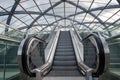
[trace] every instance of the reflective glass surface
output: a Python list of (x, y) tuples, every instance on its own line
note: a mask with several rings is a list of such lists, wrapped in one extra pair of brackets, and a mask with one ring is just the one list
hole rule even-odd
[(5, 80), (10, 78), (14, 76), (19, 74), (19, 71), (17, 59), (17, 54), (16, 54), (18, 49), (18, 45), (20, 44), (12, 42), (1, 40), (0, 41), (0, 80)]
[[(87, 27), (91, 28), (92, 31), (104, 31), (102, 30), (109, 31), (111, 34), (111, 36), (117, 33), (119, 33), (120, 30), (116, 30), (118, 29), (113, 26), (119, 25), (120, 15), (120, 8), (119, 4), (117, 0), (105, 0), (107, 1), (101, 0), (70, 0), (63, 2), (60, 0), (38, 0), (18, 0), (16, 1), (12, 0), (8, 1), (10, 0), (3, 1), (5, 0), (1, 0), (0, 3), (0, 21), (1, 21), (8, 24), (13, 27), (22, 31), (28, 31), (27, 28), (36, 27), (35, 25), (42, 28), (45, 26), (49, 27), (51, 27), (46, 25), (53, 25), (55, 23), (59, 23), (59, 25), (64, 26), (68, 26), (72, 24), (70, 23), (76, 23), (80, 26), (84, 26), (81, 28)], [(34, 29), (36, 30), (36, 28), (31, 28)], [(39, 31), (41, 30), (43, 29), (39, 29)], [(43, 24), (45, 25), (40, 25)]]

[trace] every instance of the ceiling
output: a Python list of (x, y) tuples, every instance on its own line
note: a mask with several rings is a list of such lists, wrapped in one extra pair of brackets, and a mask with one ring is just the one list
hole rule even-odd
[(110, 31), (111, 33), (114, 32), (113, 34), (115, 34), (115, 32), (119, 33), (120, 31), (119, 27), (120, 21), (120, 7), (119, 0), (0, 0), (0, 22), (6, 23), (7, 24), (14, 28), (18, 29), (22, 31), (26, 31), (32, 28), (32, 30), (35, 29), (38, 31), (40, 31), (49, 27), (49, 29), (55, 26), (58, 27), (63, 27), (68, 28), (66, 27), (74, 26), (82, 30), (82, 29), (91, 30), (96, 31), (94, 30), (103, 31)]

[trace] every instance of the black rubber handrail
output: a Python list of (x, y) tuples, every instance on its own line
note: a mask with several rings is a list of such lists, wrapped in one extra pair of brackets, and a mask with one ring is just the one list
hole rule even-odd
[(89, 35), (82, 39), (82, 41), (83, 41), (89, 38), (90, 37), (96, 35), (94, 34), (89, 34)]
[(35, 77), (35, 73), (34, 73), (29, 70), (29, 66), (27, 64), (27, 54), (28, 46), (32, 39), (36, 38), (36, 39), (40, 40), (41, 43), (44, 43), (44, 41), (39, 39), (40, 38), (35, 37), (31, 36), (33, 37), (29, 37), (25, 40), (22, 50), (22, 64), (24, 73), (30, 76), (31, 77)]
[(104, 72), (105, 62), (105, 54), (103, 45), (101, 40), (98, 36), (94, 34), (91, 34), (89, 35), (82, 40), (82, 41), (86, 40), (90, 37), (93, 36), (96, 41), (98, 47), (99, 53), (99, 65), (98, 63), (99, 67), (98, 65), (98, 70), (92, 74), (94, 75), (92, 76), (97, 76), (97, 77), (103, 73)]

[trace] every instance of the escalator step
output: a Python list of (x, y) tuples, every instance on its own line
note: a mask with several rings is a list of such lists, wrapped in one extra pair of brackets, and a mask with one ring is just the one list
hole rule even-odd
[(73, 47), (71, 38), (70, 33), (69, 31), (64, 31), (60, 33), (59, 39), (57, 45), (55, 54), (52, 68), (48, 75), (49, 76), (80, 76), (81, 75), (77, 67), (77, 65), (75, 57), (74, 48)]
[(69, 45), (65, 46), (57, 46), (58, 49), (66, 49), (73, 48), (73, 46), (71, 45), (67, 46)]
[(73, 56), (74, 54), (74, 52), (56, 52), (56, 54), (54, 55), (59, 56)]
[(73, 52), (74, 51), (72, 47), (71, 49), (56, 49), (56, 52)]
[(76, 61), (54, 61), (54, 66), (72, 66), (76, 65)]
[(73, 41), (67, 40), (68, 41), (62, 40), (64, 41), (58, 41), (58, 43), (63, 43), (61, 42), (66, 43), (71, 43)]
[(77, 70), (77, 67), (75, 66), (55, 66), (51, 69), (55, 70), (59, 70), (57, 71), (65, 70), (63, 71), (67, 70), (71, 71), (72, 70)]
[(78, 70), (68, 71), (59, 71), (54, 70), (50, 71), (50, 73), (46, 76), (80, 76), (81, 75), (79, 71)]
[(62, 43), (64, 44), (58, 44), (58, 46), (69, 46), (73, 44), (68, 44), (64, 43), (66, 44)]
[(66, 56), (68, 57), (64, 56), (56, 56), (55, 59), (55, 61), (68, 61), (75, 60), (75, 56)]

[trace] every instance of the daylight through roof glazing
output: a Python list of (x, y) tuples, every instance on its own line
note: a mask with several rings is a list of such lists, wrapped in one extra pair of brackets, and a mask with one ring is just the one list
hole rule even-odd
[(0, 22), (6, 23), (7, 24), (14, 28), (18, 29), (22, 31), (29, 31), (27, 30), (31, 28), (33, 29), (37, 32), (41, 31), (43, 29), (50, 27), (49, 29), (50, 29), (54, 26), (60, 27), (60, 26), (64, 28), (65, 26), (66, 28), (71, 26), (72, 27), (73, 25), (79, 29), (84, 31), (88, 30), (89, 31), (100, 31), (104, 33), (109, 32), (111, 36), (112, 35), (119, 34), (120, 30), (120, 7), (119, 0), (0, 0)]

